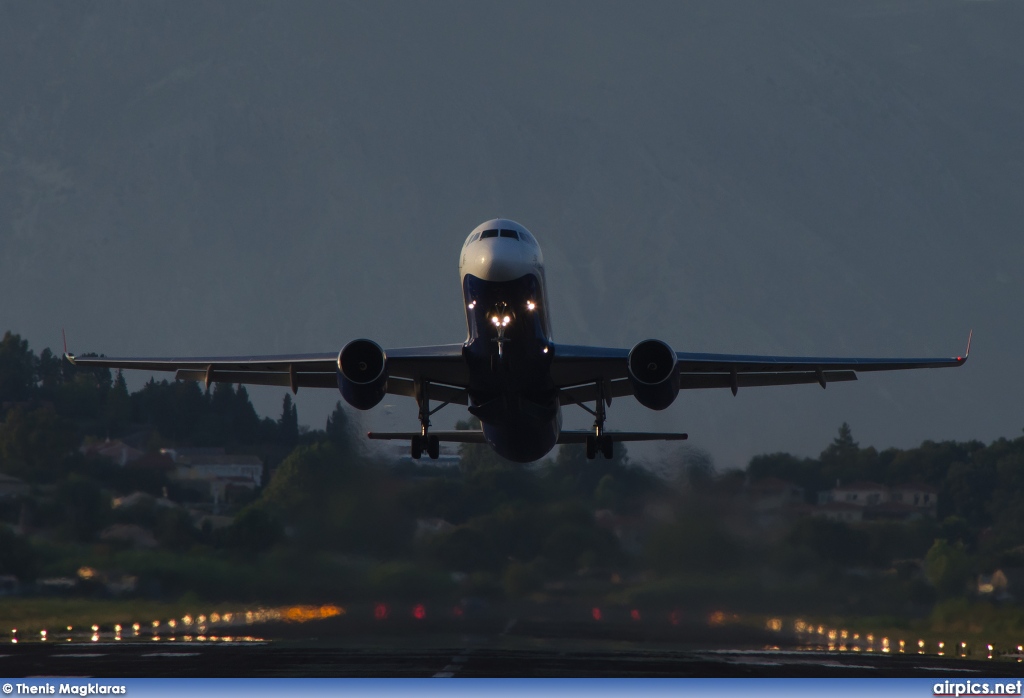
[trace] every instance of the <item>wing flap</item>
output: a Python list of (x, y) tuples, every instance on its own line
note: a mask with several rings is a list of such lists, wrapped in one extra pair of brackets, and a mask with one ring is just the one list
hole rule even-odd
[[(969, 336), (967, 352), (962, 356), (943, 358), (872, 358), (772, 356), (676, 352), (681, 389), (752, 387), (838, 382), (856, 380), (858, 372), (957, 367), (967, 362), (970, 346)], [(561, 405), (596, 401), (598, 395), (597, 383), (603, 381), (606, 398), (632, 395), (627, 369), (629, 350), (569, 345), (558, 345), (553, 348), (552, 379), (559, 391)]]
[(296, 372), (333, 373), (336, 369), (337, 354), (308, 354), (240, 357), (141, 358), (93, 357), (76, 357), (70, 354), (66, 356), (72, 364), (78, 366), (159, 371), (176, 371), (180, 369), (206, 370), (211, 365), (217, 370), (267, 373), (288, 372), (293, 365)]
[[(586, 384), (561, 388), (558, 393), (560, 405), (595, 402), (598, 398), (599, 392), (596, 383), (588, 383)], [(605, 391), (603, 395), (607, 398), (633, 396), (633, 389), (629, 379), (618, 379), (604, 383)]]
[[(122, 358), (64, 355), (75, 366), (174, 372), (177, 379), (289, 387), (337, 388), (337, 353), (331, 353), (255, 356)], [(416, 379), (431, 382), (430, 399), (467, 405), (468, 399), (463, 388), (469, 384), (468, 369), (462, 355), (462, 344), (386, 349), (390, 393), (413, 396), (412, 387)]]
[[(286, 372), (227, 371), (215, 369), (209, 373), (210, 382), (228, 383), (235, 384), (241, 383), (255, 385), (292, 387), (292, 377), (290, 373)], [(337, 388), (337, 373), (310, 373), (296, 372), (294, 377), (295, 387)], [(206, 381), (208, 370), (180, 369), (175, 372), (176, 380), (185, 380)]]
[(413, 380), (423, 380), (431, 382), (463, 387), (469, 385), (469, 370), (463, 355), (463, 344), (458, 344), (392, 349), (386, 349), (388, 376)]
[[(468, 391), (464, 388), (429, 382), (428, 395), (431, 401), (447, 402), (453, 404), (468, 405)], [(415, 380), (391, 376), (389, 376), (386, 389), (387, 393), (397, 395), (414, 398), (416, 397)]]
[[(821, 373), (815, 372), (771, 373), (758, 373), (736, 374), (735, 383), (738, 388), (804, 384), (840, 382), (857, 380), (856, 372), (852, 371), (822, 371)], [(680, 389), (729, 388), (733, 387), (733, 377), (731, 373), (707, 373), (703, 374), (684, 374), (680, 376)]]

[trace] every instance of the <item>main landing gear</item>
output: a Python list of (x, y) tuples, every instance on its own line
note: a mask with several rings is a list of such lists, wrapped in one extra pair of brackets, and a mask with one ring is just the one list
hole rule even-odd
[(602, 454), (604, 458), (610, 460), (613, 456), (613, 442), (610, 436), (605, 433), (604, 425), (606, 418), (606, 406), (610, 405), (611, 399), (604, 396), (604, 381), (597, 381), (598, 394), (594, 411), (581, 403), (576, 403), (581, 407), (595, 416), (594, 435), (588, 436), (585, 442), (587, 459), (591, 460), (595, 459), (598, 452)]
[(411, 457), (415, 460), (419, 460), (425, 450), (431, 461), (439, 458), (439, 438), (428, 433), (430, 424), (429, 417), (450, 403), (445, 401), (431, 411), (429, 404), (429, 381), (421, 381), (417, 380), (415, 386), (416, 399), (419, 405), (419, 418), (421, 426), (421, 434), (411, 438)]
[(439, 457), (439, 441), (437, 436), (427, 434), (423, 434), (418, 436), (413, 436), (411, 443), (411, 458), (419, 460), (425, 450), (430, 459), (435, 460)]

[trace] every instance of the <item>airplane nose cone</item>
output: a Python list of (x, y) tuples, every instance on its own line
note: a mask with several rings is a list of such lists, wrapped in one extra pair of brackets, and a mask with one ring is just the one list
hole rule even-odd
[(467, 255), (466, 264), (463, 272), (471, 274), (481, 279), (493, 281), (507, 281), (517, 279), (530, 272), (530, 268), (519, 249), (519, 243), (515, 241), (496, 240), (489, 244), (479, 244)]

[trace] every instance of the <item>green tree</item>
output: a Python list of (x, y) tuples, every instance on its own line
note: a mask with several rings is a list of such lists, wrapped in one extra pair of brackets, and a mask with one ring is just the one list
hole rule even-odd
[(283, 400), (282, 414), (278, 421), (279, 433), (279, 439), (282, 445), (289, 449), (293, 448), (298, 444), (299, 432), (297, 409), (292, 401), (291, 395), (286, 393)]
[(76, 438), (72, 424), (60, 418), (52, 408), (46, 407), (32, 410), (19, 406), (9, 411), (5, 421), (0, 424), (0, 471), (35, 482), (52, 482), (63, 469), (64, 460), (73, 450)]
[(95, 481), (73, 475), (58, 484), (55, 496), (57, 510), (63, 518), (62, 525), (65, 534), (69, 539), (81, 542), (88, 542), (94, 540), (99, 531), (108, 524), (112, 514), (110, 498)]
[(17, 577), (22, 582), (29, 581), (35, 578), (38, 564), (37, 555), (30, 542), (26, 539), (17, 535), (6, 526), (0, 526), (0, 574), (11, 574)]
[(334, 410), (327, 420), (325, 428), (326, 437), (341, 453), (354, 455), (358, 450), (354, 432), (355, 430), (351, 419), (339, 400)]
[(251, 553), (257, 553), (270, 548), (283, 539), (284, 535), (284, 529), (279, 519), (264, 507), (250, 505), (240, 512), (226, 532), (226, 541), (229, 546), (240, 548)]
[(7, 331), (0, 342), (0, 405), (4, 402), (26, 401), (31, 397), (35, 384), (35, 379), (37, 360), (33, 353), (29, 350), (28, 342), (19, 336)]
[(107, 394), (104, 415), (108, 431), (115, 433), (119, 433), (127, 427), (132, 417), (132, 407), (131, 400), (122, 371), (118, 370), (111, 389)]
[(937, 539), (925, 557), (925, 575), (941, 597), (947, 597), (960, 596), (964, 594), (972, 572), (970, 559), (963, 545), (959, 544), (951, 545), (944, 539)]

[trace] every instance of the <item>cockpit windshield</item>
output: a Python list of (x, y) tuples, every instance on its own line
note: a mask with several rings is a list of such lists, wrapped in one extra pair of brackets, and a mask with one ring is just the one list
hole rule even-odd
[(533, 246), (537, 246), (536, 240), (526, 231), (522, 231), (506, 228), (500, 229), (490, 229), (474, 233), (467, 241), (468, 244), (481, 240), (491, 238), (505, 238), (517, 240)]

